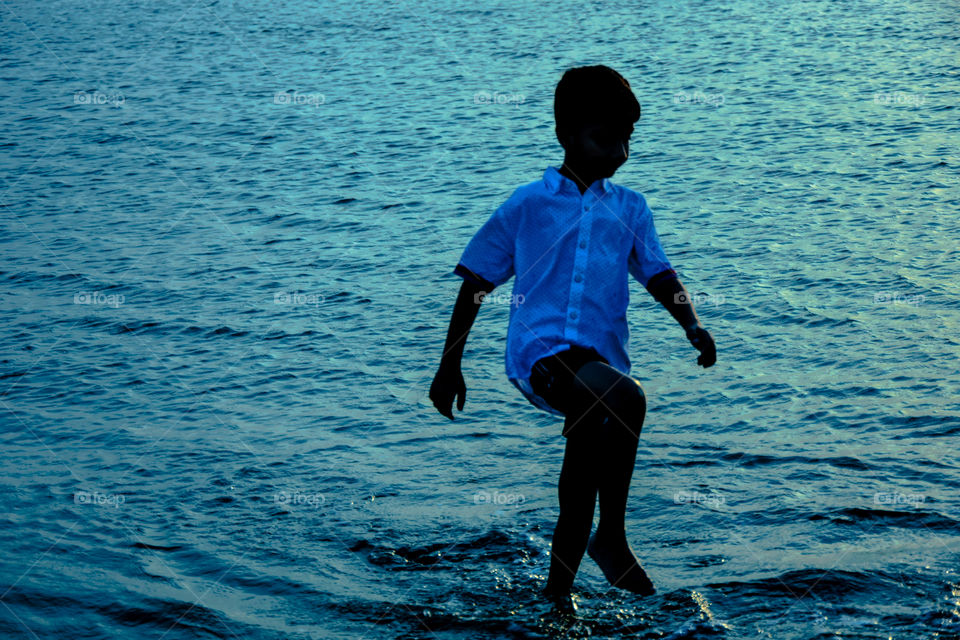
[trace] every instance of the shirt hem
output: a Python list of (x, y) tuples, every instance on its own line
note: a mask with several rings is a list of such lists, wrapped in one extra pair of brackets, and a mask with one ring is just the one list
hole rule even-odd
[(514, 385), (529, 402), (539, 409), (556, 416), (566, 418), (565, 414), (554, 408), (547, 403), (545, 399), (535, 393), (529, 383), (529, 379), (523, 378), (509, 378), (510, 382)]

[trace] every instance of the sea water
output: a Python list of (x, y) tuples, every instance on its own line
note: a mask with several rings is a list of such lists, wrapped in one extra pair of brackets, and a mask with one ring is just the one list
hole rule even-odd
[[(960, 435), (960, 298), (957, 15), (946, 2), (533, 3), (176, 1), (4, 3), (0, 13), (0, 206), (2, 210), (0, 633), (4, 638), (704, 638), (960, 638), (958, 439)], [(505, 378), (502, 365), (509, 304), (483, 304), (464, 351), (466, 406), (451, 423), (427, 398), (460, 282), (451, 272), (471, 235), (514, 190), (563, 162), (552, 119), (553, 90), (566, 67), (607, 63), (628, 78), (642, 106), (628, 160), (613, 180), (646, 195), (665, 249), (717, 343), (718, 364), (704, 371), (682, 331), (637, 282), (631, 282), (629, 355), (650, 402), (627, 506), (627, 537), (659, 591), (647, 599), (610, 587), (587, 557), (574, 585), (578, 619), (553, 614), (539, 594), (547, 574), (564, 442), (559, 419), (534, 409)]]

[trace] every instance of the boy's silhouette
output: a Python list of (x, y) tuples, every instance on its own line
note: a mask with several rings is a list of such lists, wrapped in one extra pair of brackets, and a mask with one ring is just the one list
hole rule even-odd
[[(428, 395), (440, 413), (453, 420), (453, 398), (462, 412), (466, 393), (460, 364), (465, 342), (484, 295), (516, 274), (511, 312), (506, 354), (507, 375), (529, 401), (540, 409), (565, 418), (562, 434), (567, 439), (558, 488), (560, 511), (553, 538), (550, 571), (544, 591), (562, 610), (574, 611), (570, 589), (585, 550), (597, 563), (611, 584), (643, 595), (655, 591), (627, 542), (624, 523), (627, 496), (646, 407), (644, 389), (629, 373), (626, 318), (628, 273), (640, 282), (685, 330), (703, 368), (712, 366), (717, 358), (712, 337), (701, 325), (685, 289), (663, 252), (643, 196), (607, 180), (626, 161), (633, 125), (640, 117), (640, 107), (626, 80), (611, 68), (600, 65), (567, 70), (555, 92), (556, 136), (566, 152), (560, 170), (549, 166), (542, 180), (519, 187), (472, 238), (453, 272), (465, 278), (455, 304), (442, 358)], [(592, 538), (590, 533), (598, 493), (601, 519)]]

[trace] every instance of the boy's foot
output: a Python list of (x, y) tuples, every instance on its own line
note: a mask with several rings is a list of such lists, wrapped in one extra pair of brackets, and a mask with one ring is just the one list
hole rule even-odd
[(619, 536), (605, 537), (598, 537), (599, 531), (594, 533), (589, 542), (587, 552), (590, 557), (599, 565), (608, 581), (615, 586), (642, 595), (651, 595), (655, 593), (655, 588), (631, 550), (624, 534)]
[(559, 590), (553, 590), (548, 585), (542, 592), (560, 613), (572, 614), (576, 614), (576, 606), (573, 602), (572, 597), (569, 591)]

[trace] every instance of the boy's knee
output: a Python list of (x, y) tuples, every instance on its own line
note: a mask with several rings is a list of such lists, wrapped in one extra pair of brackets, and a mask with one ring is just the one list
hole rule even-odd
[(630, 377), (625, 377), (611, 393), (611, 401), (605, 404), (610, 418), (608, 422), (628, 429), (634, 437), (639, 437), (645, 417), (646, 409), (646, 398), (641, 385)]

